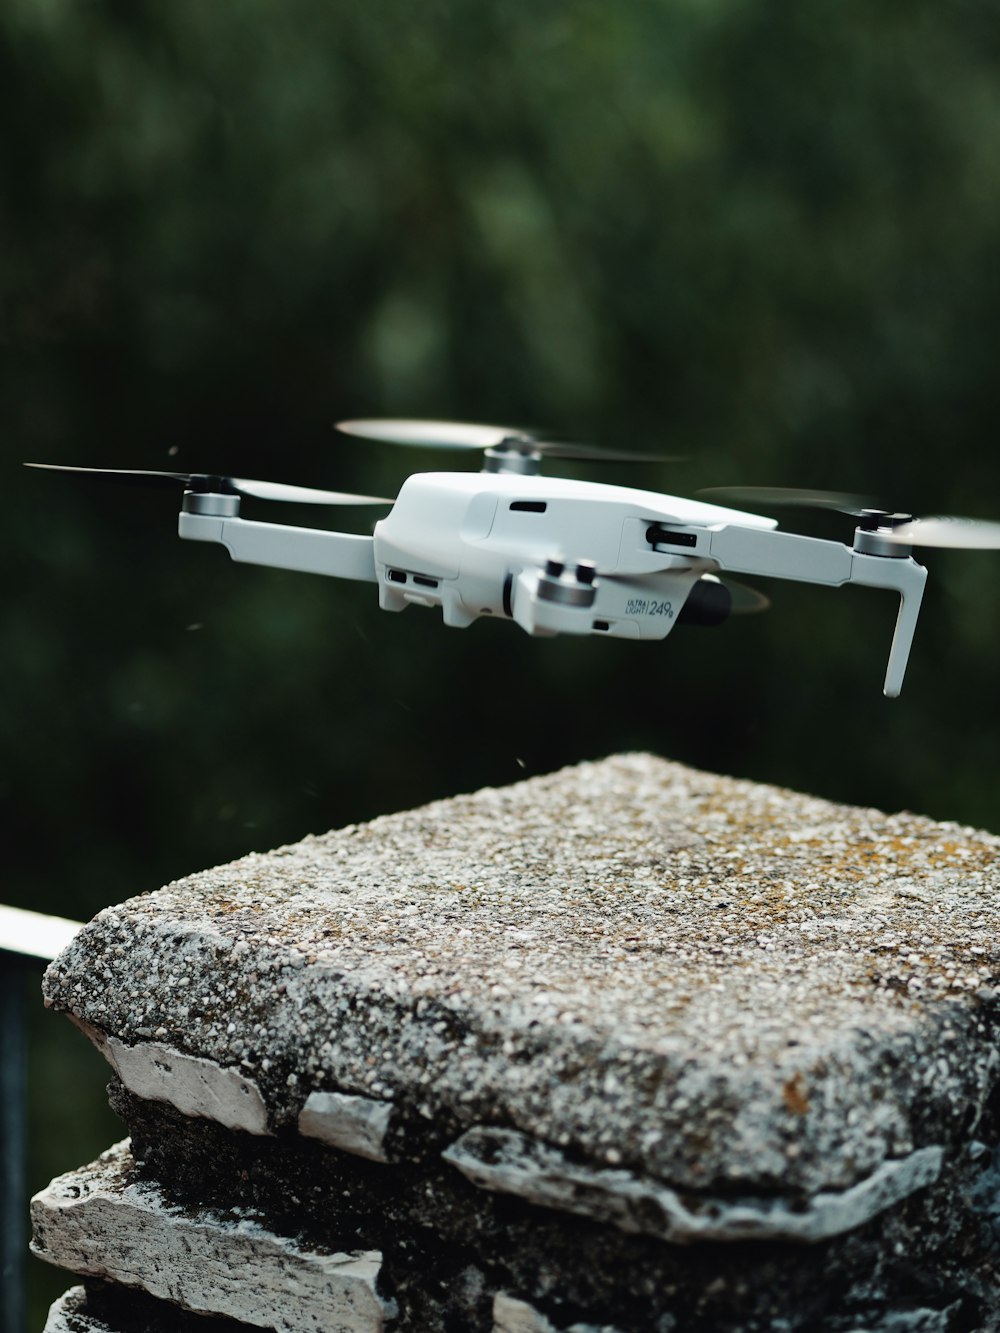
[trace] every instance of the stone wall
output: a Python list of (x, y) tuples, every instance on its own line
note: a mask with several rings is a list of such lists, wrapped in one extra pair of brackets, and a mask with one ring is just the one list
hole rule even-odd
[(52, 1310), (48, 1330), (362, 1330), (518, 1333), (823, 1333), (947, 1333), (1000, 1327), (997, 1126), (1000, 839), (922, 818), (845, 807), (765, 786), (707, 775), (645, 755), (627, 755), (351, 827), (191, 877), (101, 913), (48, 970), (44, 993), (102, 1049), (113, 1071), (111, 1098), (130, 1135), (92, 1164), (55, 1181), (33, 1201), (36, 1252), (84, 1279)]

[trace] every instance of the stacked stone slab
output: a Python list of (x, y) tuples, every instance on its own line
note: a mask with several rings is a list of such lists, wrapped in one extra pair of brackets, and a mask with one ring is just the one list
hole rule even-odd
[(69, 1014), (104, 1053), (114, 1073), (110, 1096), (130, 1135), (91, 1165), (57, 1179), (33, 1201), (36, 1253), (83, 1279), (51, 1310), (48, 1333), (237, 1333), (238, 1329), (520, 1333), (905, 1333), (1000, 1329), (1000, 1170), (998, 1120), (1000, 838), (906, 814), (889, 816), (691, 770), (647, 755), (627, 755), (340, 830), (189, 878), (100, 913), (48, 970), (45, 1001)]

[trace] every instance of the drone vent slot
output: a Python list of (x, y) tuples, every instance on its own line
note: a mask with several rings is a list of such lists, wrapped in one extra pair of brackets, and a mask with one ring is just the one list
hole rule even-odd
[(647, 529), (646, 537), (651, 545), (671, 545), (690, 548), (697, 546), (697, 534), (688, 532), (676, 532), (654, 525)]
[(511, 502), (509, 508), (511, 512), (538, 513), (545, 513), (547, 508), (547, 502), (541, 501), (529, 501), (525, 500)]
[(430, 588), (436, 588), (440, 585), (437, 579), (421, 575), (413, 574), (413, 583), (420, 586)]

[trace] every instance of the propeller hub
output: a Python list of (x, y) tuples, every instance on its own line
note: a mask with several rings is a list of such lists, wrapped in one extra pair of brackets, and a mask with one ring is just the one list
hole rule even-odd
[(234, 492), (216, 492), (205, 490), (197, 490), (193, 488), (185, 490), (182, 500), (182, 512), (206, 516), (230, 518), (238, 517), (240, 508), (240, 496)]
[(486, 450), (481, 471), (489, 473), (507, 473), (521, 475), (535, 475), (540, 472), (542, 454), (529, 439), (521, 437), (508, 437)]
[(864, 554), (886, 557), (907, 558), (911, 553), (911, 547), (891, 535), (896, 528), (912, 521), (912, 517), (906, 514), (867, 508), (861, 510), (859, 524), (855, 532), (854, 550)]
[(199, 494), (214, 494), (235, 495), (239, 492), (230, 479), (216, 474), (191, 474), (188, 479), (186, 489)]

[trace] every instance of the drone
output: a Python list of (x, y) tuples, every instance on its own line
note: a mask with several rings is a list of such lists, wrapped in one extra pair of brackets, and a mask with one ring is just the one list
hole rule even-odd
[[(716, 626), (735, 613), (768, 607), (766, 596), (729, 578), (734, 574), (791, 580), (829, 587), (853, 584), (894, 591), (900, 600), (884, 684), (885, 696), (899, 696), (928, 573), (911, 552), (920, 546), (1000, 549), (1000, 524), (943, 516), (922, 519), (873, 507), (864, 498), (844, 493), (759, 487), (715, 488), (691, 499), (632, 488), (541, 474), (545, 458), (630, 462), (666, 461), (650, 456), (570, 444), (517, 428), (422, 420), (372, 419), (337, 423), (343, 434), (383, 443), (483, 452), (480, 472), (417, 472), (406, 478), (395, 500), (217, 475), (27, 464), (118, 483), (182, 489), (178, 532), (181, 539), (222, 544), (235, 561), (375, 583), (381, 609), (399, 612), (411, 605), (440, 609), (445, 625), (464, 628), (483, 616), (512, 621), (531, 636), (590, 635), (633, 640), (663, 640), (677, 624)], [(239, 514), (242, 497), (307, 504), (389, 506), (369, 536), (243, 519)], [(778, 521), (722, 502), (765, 508), (788, 504), (837, 510), (857, 520), (851, 544), (778, 530)]]

